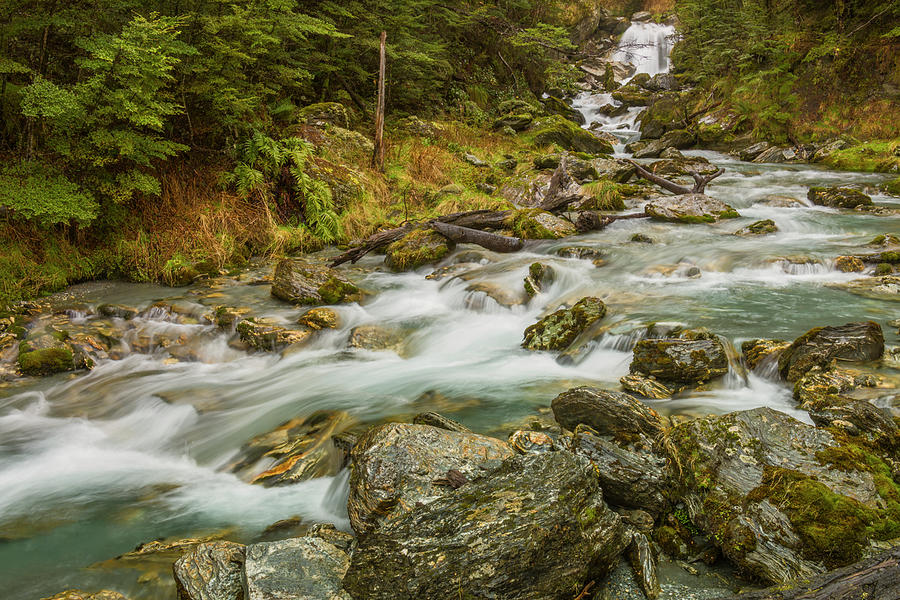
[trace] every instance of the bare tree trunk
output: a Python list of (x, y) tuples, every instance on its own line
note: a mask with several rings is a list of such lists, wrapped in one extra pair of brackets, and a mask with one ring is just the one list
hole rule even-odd
[(386, 55), (386, 31), (382, 31), (380, 41), (380, 60), (378, 86), (378, 94), (376, 111), (374, 151), (372, 161), (372, 167), (380, 172), (384, 172), (384, 157), (383, 134), (384, 123), (385, 95)]
[(473, 243), (492, 251), (504, 253), (515, 252), (522, 249), (524, 243), (522, 239), (502, 235), (435, 221), (431, 224), (431, 228), (445, 237), (457, 243)]

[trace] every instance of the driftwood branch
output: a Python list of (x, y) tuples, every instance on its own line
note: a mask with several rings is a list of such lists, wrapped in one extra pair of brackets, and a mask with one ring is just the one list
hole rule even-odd
[(646, 169), (635, 161), (629, 161), (636, 169), (638, 174), (643, 178), (654, 183), (667, 190), (679, 195), (686, 194), (703, 194), (707, 185), (714, 179), (722, 175), (726, 171), (720, 168), (715, 173), (703, 176), (695, 172), (689, 172), (695, 181), (695, 185), (691, 188), (679, 184), (654, 174)]
[(522, 239), (445, 223), (437, 221), (431, 223), (431, 228), (452, 241), (459, 243), (473, 243), (492, 251), (504, 253), (514, 252), (522, 249), (524, 243)]

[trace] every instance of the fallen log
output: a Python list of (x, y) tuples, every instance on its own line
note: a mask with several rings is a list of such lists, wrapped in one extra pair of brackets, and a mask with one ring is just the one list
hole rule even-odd
[(524, 243), (522, 239), (479, 230), (436, 221), (431, 224), (431, 228), (447, 238), (457, 243), (474, 243), (488, 250), (503, 253), (515, 252), (522, 249)]
[(709, 182), (723, 174), (725, 170), (720, 168), (714, 173), (706, 176), (702, 176), (695, 172), (689, 172), (695, 181), (695, 185), (691, 188), (686, 187), (654, 174), (633, 160), (628, 160), (636, 168), (638, 175), (645, 179), (654, 183), (667, 190), (679, 195), (695, 193), (699, 194), (703, 194)]
[(851, 565), (820, 575), (794, 586), (777, 586), (760, 591), (746, 592), (722, 600), (900, 600), (900, 545), (892, 549)]

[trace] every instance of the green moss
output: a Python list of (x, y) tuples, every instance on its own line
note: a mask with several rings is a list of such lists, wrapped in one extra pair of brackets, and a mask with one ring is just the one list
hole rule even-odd
[(679, 218), (678, 221), (684, 223), (689, 224), (712, 223), (716, 221), (715, 217), (708, 215), (684, 215)]
[(68, 348), (54, 347), (30, 351), (20, 352), (18, 359), (19, 368), (22, 373), (28, 375), (48, 375), (60, 372), (74, 370), (75, 366), (73, 352)]
[(900, 263), (900, 252), (894, 251), (889, 251), (885, 252), (882, 252), (879, 258), (880, 263), (885, 263), (896, 264)]
[(626, 186), (607, 180), (601, 180), (595, 182), (589, 183), (582, 186), (582, 190), (587, 197), (580, 205), (581, 210), (620, 211), (625, 209), (624, 196), (622, 189)]
[(388, 246), (386, 263), (394, 271), (406, 271), (415, 269), (421, 266), (439, 261), (451, 251), (453, 245), (448, 240), (436, 232), (426, 229), (416, 229), (397, 241)]
[(534, 217), (544, 212), (540, 209), (527, 209), (514, 212), (507, 220), (505, 224), (512, 230), (515, 236), (524, 239), (558, 239), (560, 236), (539, 223)]
[(883, 187), (884, 191), (891, 195), (900, 196), (900, 177), (898, 177), (884, 184)]
[(837, 169), (856, 171), (875, 172), (890, 172), (896, 168), (900, 168), (900, 157), (894, 155), (894, 149), (898, 143), (894, 141), (872, 141), (835, 151), (825, 158), (824, 163), (830, 167)]
[(351, 301), (359, 296), (360, 290), (353, 284), (335, 277), (331, 277), (327, 282), (318, 288), (318, 292), (326, 304), (334, 304)]
[(874, 273), (875, 276), (880, 276), (889, 275), (893, 272), (893, 268), (891, 264), (887, 263), (879, 263), (876, 267)]
[(576, 151), (592, 154), (611, 154), (614, 150), (612, 146), (608, 141), (601, 139), (569, 120), (559, 115), (552, 115), (541, 119), (533, 124), (532, 131), (528, 134), (534, 144), (541, 146), (556, 145), (565, 150)]

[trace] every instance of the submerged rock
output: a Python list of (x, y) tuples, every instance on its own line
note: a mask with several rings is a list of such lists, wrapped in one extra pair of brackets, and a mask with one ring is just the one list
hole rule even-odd
[(775, 360), (792, 343), (782, 340), (757, 339), (743, 342), (741, 346), (742, 355), (749, 369), (754, 370), (765, 361), (767, 362)]
[(708, 339), (677, 339), (673, 338), (640, 340), (635, 346), (630, 370), (632, 374), (639, 373), (654, 377), (664, 382), (672, 382), (690, 384), (706, 381), (724, 375), (728, 372), (728, 361), (724, 346), (716, 337)]
[(365, 433), (351, 451), (351, 471), (348, 510), (352, 527), (360, 536), (397, 519), (420, 504), (427, 504), (443, 496), (449, 488), (435, 482), (452, 470), (457, 471), (469, 479), (474, 479), (484, 467), (495, 461), (512, 456), (513, 452), (504, 441), (471, 433), (456, 432), (425, 425), (391, 423), (374, 427)]
[(357, 301), (361, 298), (360, 290), (335, 270), (321, 265), (315, 265), (300, 259), (283, 259), (277, 264), (274, 272), (271, 293), (276, 298), (296, 304), (307, 305), (334, 304)]
[(173, 568), (178, 600), (245, 600), (242, 581), (245, 557), (245, 546), (227, 540), (201, 544), (175, 561)]
[(372, 600), (416, 600), (424, 598), (486, 598), (532, 600), (573, 597), (590, 579), (602, 576), (613, 568), (630, 539), (618, 515), (607, 507), (590, 463), (565, 451), (520, 456), (506, 460), (499, 467), (428, 504), (417, 507), (400, 518), (361, 538), (343, 585), (354, 597)]
[(802, 423), (784, 414), (765, 407), (726, 415), (692, 420), (670, 430), (666, 446), (671, 453), (671, 471), (683, 484), (674, 494), (685, 503), (690, 522), (719, 546), (725, 556), (747, 574), (768, 582), (784, 583), (807, 578), (821, 571), (858, 560), (869, 541), (900, 535), (900, 525), (882, 494), (895, 499), (900, 490), (888, 474), (891, 470), (879, 457), (854, 446), (840, 443), (831, 433)]
[(884, 351), (884, 339), (880, 325), (872, 321), (835, 326), (814, 328), (794, 341), (780, 356), (778, 365), (781, 376), (789, 381), (794, 382), (813, 366), (827, 366), (833, 359), (856, 362), (875, 360), (881, 357)]
[(339, 325), (339, 318), (337, 314), (334, 310), (327, 308), (315, 308), (308, 311), (298, 318), (298, 324), (313, 330), (330, 329), (336, 329)]
[(872, 205), (873, 203), (870, 197), (858, 191), (851, 188), (833, 187), (828, 188), (824, 187), (810, 187), (807, 197), (813, 204), (835, 208), (851, 209), (860, 206)]
[(453, 242), (435, 231), (427, 229), (416, 229), (397, 241), (389, 245), (386, 252), (385, 265), (394, 271), (408, 271), (440, 260), (450, 253), (455, 246)]
[(399, 352), (402, 348), (405, 338), (401, 331), (377, 325), (363, 325), (355, 327), (351, 330), (348, 345), (352, 348), (362, 349), (375, 351), (390, 350)]
[(242, 446), (236, 459), (228, 470), (253, 483), (269, 487), (289, 484), (313, 478), (338, 474), (345, 461), (344, 454), (335, 444), (332, 438), (350, 428), (356, 422), (348, 413), (341, 411), (317, 411), (308, 416), (290, 420), (271, 431), (259, 435)]
[(246, 549), (245, 578), (246, 600), (352, 600), (342, 589), (342, 581), (349, 565), (349, 558), (346, 552), (318, 537), (305, 537), (249, 545)]
[(740, 216), (732, 207), (721, 201), (705, 195), (692, 193), (683, 195), (662, 197), (646, 204), (645, 211), (651, 218), (664, 221), (686, 223), (713, 223), (722, 219), (735, 218)]
[(572, 344), (578, 336), (585, 332), (590, 326), (604, 317), (606, 313), (606, 306), (599, 298), (587, 297), (578, 301), (572, 308), (559, 310), (545, 317), (525, 330), (522, 347), (529, 350), (564, 350)]
[(307, 328), (292, 330), (270, 324), (258, 322), (254, 319), (244, 319), (237, 324), (236, 330), (241, 340), (253, 348), (262, 351), (278, 352), (290, 346), (307, 342), (313, 336), (313, 331)]
[[(857, 279), (850, 282), (830, 285), (864, 297), (885, 300), (900, 300), (900, 276), (876, 273), (877, 276)], [(891, 265), (886, 265), (889, 269)]]
[(555, 272), (553, 268), (542, 263), (537, 262), (530, 265), (528, 273), (524, 280), (524, 289), (529, 296), (533, 296), (543, 292), (545, 287), (549, 286), (555, 280)]

